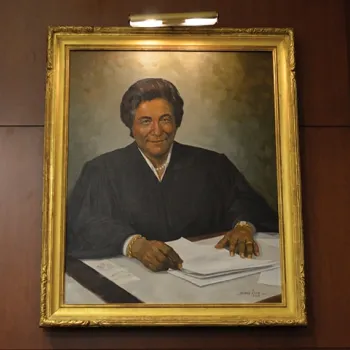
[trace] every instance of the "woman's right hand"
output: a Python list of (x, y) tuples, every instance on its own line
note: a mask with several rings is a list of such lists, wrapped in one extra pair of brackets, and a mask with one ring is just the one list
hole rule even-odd
[(155, 272), (168, 270), (170, 268), (176, 270), (181, 269), (183, 261), (180, 257), (174, 250), (174, 249), (163, 242), (154, 240), (150, 241), (143, 237), (138, 239), (132, 244), (131, 249), (131, 255), (135, 258), (142, 262), (146, 267)]

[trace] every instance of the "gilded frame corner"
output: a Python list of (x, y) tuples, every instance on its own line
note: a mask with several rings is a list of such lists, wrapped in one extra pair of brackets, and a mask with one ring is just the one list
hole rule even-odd
[[(212, 326), (229, 325), (234, 326), (284, 325), (295, 326), (306, 325), (304, 258), (302, 223), (297, 97), (295, 70), (294, 34), (291, 28), (201, 29), (138, 29), (107, 27), (50, 27), (48, 38), (45, 134), (43, 211), (40, 326), (45, 327), (94, 326), (178, 326), (189, 325)], [(278, 202), (280, 216), (282, 269), (283, 286), (282, 302), (274, 304), (190, 305), (183, 307), (177, 305), (147, 306), (143, 307), (116, 305), (109, 306), (65, 305), (63, 301), (63, 280), (65, 239), (64, 235), (65, 195), (66, 181), (68, 126), (67, 100), (68, 96), (67, 70), (70, 50), (125, 50), (138, 49), (179, 50), (235, 50), (268, 51), (272, 52), (274, 63), (274, 77), (278, 192)]]

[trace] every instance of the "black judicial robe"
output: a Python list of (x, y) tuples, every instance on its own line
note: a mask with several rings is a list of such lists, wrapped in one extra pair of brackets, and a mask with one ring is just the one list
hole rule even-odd
[(225, 155), (211, 151), (174, 142), (171, 159), (162, 181), (158, 180), (138, 149), (137, 144), (134, 142), (127, 146), (102, 155), (86, 163), (69, 197), (67, 212), (67, 253), (78, 258), (102, 258), (120, 255), (125, 241), (131, 234), (140, 234), (150, 240), (170, 241), (183, 237), (195, 236), (229, 230), (239, 220), (249, 221), (260, 231), (278, 232), (278, 216), (260, 195), (254, 191), (239, 171)]

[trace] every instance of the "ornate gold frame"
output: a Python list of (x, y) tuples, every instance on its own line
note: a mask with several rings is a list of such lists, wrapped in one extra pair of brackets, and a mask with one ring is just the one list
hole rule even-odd
[[(301, 190), (299, 164), (298, 123), (293, 30), (288, 28), (210, 29), (143, 29), (87, 27), (50, 27), (48, 38), (46, 109), (45, 138), (42, 254), (41, 279), (41, 326), (116, 326), (141, 325), (145, 326), (166, 325), (176, 326), (187, 325), (211, 326), (216, 325), (306, 325), (303, 244), (301, 206)], [(64, 229), (66, 193), (67, 137), (68, 63), (70, 50), (132, 50), (179, 50), (242, 50), (269, 51), (273, 53), (274, 69), (278, 194), (279, 203), (283, 286), (282, 287), (282, 303), (216, 305), (121, 305), (67, 305), (63, 304), (64, 260), (65, 234)]]

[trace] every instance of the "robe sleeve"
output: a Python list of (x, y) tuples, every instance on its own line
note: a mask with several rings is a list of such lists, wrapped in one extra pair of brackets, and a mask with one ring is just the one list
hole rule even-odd
[(115, 256), (122, 254), (124, 242), (130, 235), (135, 234), (133, 229), (123, 222), (121, 209), (118, 205), (115, 191), (112, 187), (111, 180), (108, 176), (108, 170), (107, 166), (96, 165), (89, 162), (84, 165), (84, 167), (69, 197), (67, 209), (67, 223), (66, 227), (67, 231), (67, 254), (80, 259), (99, 258), (105, 258)]
[(272, 209), (262, 195), (255, 191), (236, 167), (229, 160), (225, 155), (222, 155), (222, 163), (227, 177), (225, 182), (228, 186), (225, 186), (228, 214), (229, 219), (232, 223), (232, 227), (240, 221), (247, 221), (254, 225), (258, 232), (279, 232), (278, 213)]

